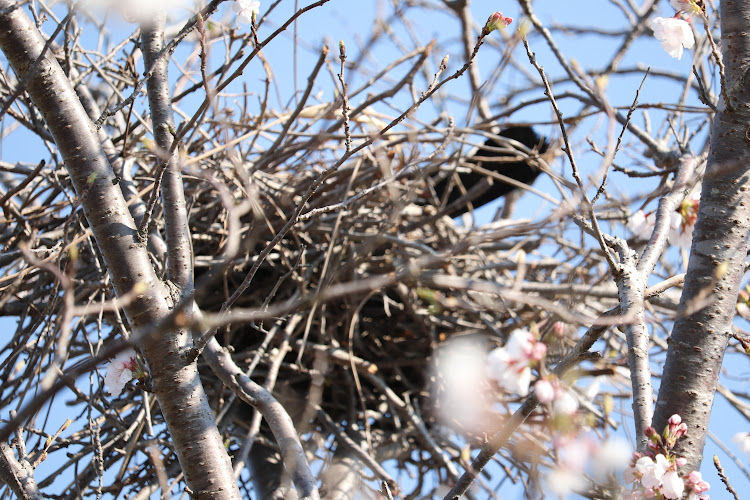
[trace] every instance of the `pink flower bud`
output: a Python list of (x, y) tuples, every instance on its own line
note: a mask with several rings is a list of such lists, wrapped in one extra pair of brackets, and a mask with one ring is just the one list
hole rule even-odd
[(548, 380), (541, 379), (535, 383), (534, 387), (534, 391), (537, 398), (541, 403), (549, 403), (553, 401), (555, 395), (555, 391), (552, 383)]
[(566, 327), (565, 323), (560, 321), (558, 321), (553, 324), (552, 330), (554, 334), (558, 337), (563, 337), (565, 333)]
[(502, 12), (498, 11), (491, 15), (488, 19), (484, 29), (485, 33), (489, 33), (512, 23), (513, 19), (512, 18), (503, 16)]
[(682, 424), (678, 425), (675, 431), (675, 437), (680, 437), (686, 434), (687, 434), (688, 428), (686, 424), (684, 423), (680, 423)]

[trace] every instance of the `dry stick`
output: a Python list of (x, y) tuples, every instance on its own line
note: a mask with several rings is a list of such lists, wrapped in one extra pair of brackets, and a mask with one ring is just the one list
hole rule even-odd
[(387, 471), (350, 437), (338, 425), (319, 405), (315, 406), (317, 420), (333, 434), (339, 445), (349, 449), (380, 479), (386, 482), (392, 487), (397, 484), (396, 482)]
[(607, 75), (612, 74), (616, 69), (622, 59), (627, 53), (633, 42), (641, 36), (646, 29), (646, 22), (648, 19), (657, 8), (659, 4), (659, 0), (651, 0), (651, 3), (636, 20), (632, 30), (628, 33), (607, 67), (600, 74)]
[(351, 140), (349, 118), (349, 111), (350, 111), (347, 92), (348, 86), (345, 81), (344, 76), (346, 57), (346, 48), (342, 39), (339, 43), (340, 54), (339, 57), (341, 64), (340, 69), (340, 73), (337, 75), (342, 87), (342, 114), (344, 122), (345, 142), (346, 151), (347, 153), (351, 151)]
[(523, 43), (530, 61), (539, 73), (545, 87), (545, 94), (549, 99), (557, 117), (565, 145), (564, 150), (571, 164), (573, 176), (577, 183), (584, 203), (583, 205), (590, 219), (594, 229), (596, 238), (612, 272), (617, 274), (617, 265), (609, 247), (604, 240), (604, 237), (599, 227), (598, 221), (581, 179), (568, 136), (562, 114), (557, 105), (556, 100), (550, 86), (543, 68), (537, 63), (535, 55), (531, 50), (527, 39), (523, 38)]
[(258, 409), (268, 423), (279, 446), (284, 465), (290, 472), (299, 497), (303, 499), (319, 499), (319, 495), (314, 477), (307, 464), (304, 450), (302, 446), (291, 418), (282, 405), (266, 390), (247, 377), (232, 360), (230, 354), (219, 345), (215, 338), (211, 338), (203, 351), (203, 356), (219, 379), (244, 401)]
[(148, 70), (143, 74), (144, 78), (138, 81), (130, 96), (117, 105), (110, 109), (104, 111), (94, 124), (98, 130), (107, 118), (115, 114), (133, 102), (140, 92), (142, 88), (151, 77), (156, 68), (156, 64), (163, 59), (168, 59), (175, 49), (178, 44), (189, 34), (197, 23), (198, 16), (207, 19), (218, 7), (218, 5), (227, 0), (212, 0), (209, 4), (189, 19), (180, 31), (154, 58)]
[(713, 455), (713, 461), (718, 474), (722, 482), (725, 486), (728, 492), (734, 496), (735, 500), (739, 500), (739, 497), (737, 493), (731, 485), (727, 476), (726, 475), (724, 470), (717, 455)]
[[(395, 273), (368, 278), (352, 283), (337, 284), (317, 293), (297, 299), (293, 299), (266, 309), (235, 309), (224, 314), (207, 315), (201, 322), (209, 328), (216, 328), (231, 323), (249, 322), (267, 319), (273, 319), (299, 309), (305, 305), (314, 301), (326, 301), (367, 292), (380, 288), (391, 286), (412, 275), (414, 269), (410, 267)], [(35, 413), (55, 394), (67, 385), (66, 380), (73, 380), (82, 375), (96, 369), (97, 365), (132, 345), (124, 341), (115, 341), (90, 358), (82, 361), (67, 369), (64, 375), (50, 389), (42, 391), (33, 399), (14, 417), (0, 428), (0, 441), (6, 440), (12, 432)], [(165, 318), (163, 322), (134, 333), (132, 341), (137, 342), (146, 336), (157, 335), (166, 328), (171, 327), (182, 305), (174, 309), (171, 315)], [(646, 297), (654, 296), (679, 283), (678, 279), (684, 276), (679, 276), (665, 281), (646, 290)], [(446, 255), (433, 255), (419, 259), (414, 268), (426, 267), (445, 260)], [(478, 242), (473, 238), (464, 241), (460, 247), (470, 247)], [(375, 366), (362, 360), (364, 370), (369, 370)], [(336, 351), (330, 351), (333, 361), (337, 360)], [(600, 317), (599, 320), (608, 325), (613, 322)], [(348, 364), (348, 357), (342, 363)]]
[(277, 150), (288, 133), (293, 124), (296, 123), (298, 117), (304, 109), (308, 99), (312, 92), (316, 80), (322, 66), (329, 51), (328, 47), (324, 45), (321, 50), (321, 53), (316, 64), (308, 77), (308, 83), (295, 109), (286, 121), (273, 144), (268, 147), (267, 153), (272, 154)]
[[(331, 176), (335, 173), (342, 164), (356, 153), (369, 146), (377, 139), (402, 121), (417, 108), (448, 82), (459, 77), (468, 69), (482, 44), (485, 37), (490, 33), (484, 29), (479, 38), (472, 54), (472, 58), (453, 74), (422, 94), (418, 100), (377, 134), (343, 155), (336, 163), (327, 169), (310, 185), (287, 222), (271, 241), (259, 254), (255, 262), (243, 281), (230, 298), (222, 305), (221, 312), (226, 312), (237, 299), (249, 286), (257, 270), (268, 255), (296, 223), (299, 216), (308, 201), (319, 187)], [(217, 332), (213, 330), (196, 343), (196, 350), (193, 355), (197, 356), (206, 343)], [(428, 47), (432, 46), (432, 42)]]
[[(548, 29), (543, 25), (532, 9), (531, 0), (518, 0), (521, 6), (529, 20), (546, 41), (555, 56), (573, 82), (585, 93), (591, 98), (593, 105), (602, 108), (601, 103), (599, 98), (596, 94), (575, 72), (564, 56), (562, 51), (557, 45)], [(631, 122), (628, 124), (628, 128), (639, 140), (645, 144), (663, 160), (671, 156), (670, 151), (664, 146), (655, 141), (649, 134), (642, 130)], [(619, 112), (614, 115), (618, 121), (624, 125), (625, 119)]]
[[(371, 105), (375, 103), (394, 96), (404, 85), (411, 83), (418, 69), (423, 65), (435, 42), (432, 42), (426, 47), (413, 53), (421, 55), (407, 74), (398, 82), (389, 89), (367, 99), (349, 114), (350, 117), (357, 115)], [(327, 139), (343, 125), (343, 118), (333, 123), (329, 128), (320, 133), (314, 135), (309, 141), (294, 148), (289, 148), (284, 152), (284, 156), (275, 157), (273, 161), (281, 162), (291, 157), (300, 151), (307, 151), (319, 145)], [(389, 125), (385, 130), (389, 130), (392, 126), (405, 118), (404, 114)], [(370, 145), (374, 141), (370, 141), (355, 150), (352, 154), (357, 152), (361, 149)], [(374, 134), (378, 139), (387, 133), (381, 130), (379, 134)], [(263, 168), (262, 161), (256, 162), (255, 168)], [(367, 139), (373, 139), (373, 134), (368, 134)]]
[[(630, 107), (626, 116), (626, 124), (622, 127), (614, 148), (611, 153), (603, 158), (607, 165), (607, 170), (605, 170), (603, 178), (595, 196), (592, 200), (592, 204), (596, 204), (599, 197), (604, 193), (608, 177), (609, 167), (613, 165), (616, 155), (619, 150), (625, 133), (627, 129), (627, 123), (630, 123), (632, 116), (638, 105), (638, 98), (645, 82), (650, 73), (650, 69), (647, 69), (640, 85), (636, 92), (633, 102)], [(607, 106), (608, 114), (611, 109), (609, 105)], [(590, 138), (588, 142), (592, 142)]]
[[(293, 15), (280, 27), (261, 43), (256, 45), (252, 52), (247, 56), (233, 73), (223, 82), (216, 86), (215, 93), (219, 93), (243, 73), (244, 69), (259, 52), (278, 35), (284, 31), (300, 16), (306, 12), (324, 4), (331, 0), (319, 0), (299, 10)], [(183, 124), (175, 137), (172, 149), (174, 149), (187, 132), (190, 131), (198, 120), (208, 108), (208, 95), (188, 122)]]
[[(283, 339), (276, 353), (272, 359), (263, 388), (270, 393), (274, 391), (282, 361), (290, 349), (289, 343), (289, 339), (297, 325), (301, 320), (301, 315), (295, 315), (290, 320), (285, 327)], [(234, 457), (233, 467), (235, 476), (238, 480), (247, 464), (247, 459), (257, 437), (260, 432), (260, 428), (263, 415), (258, 409), (254, 409), (249, 428), (245, 436), (241, 447)], [(250, 377), (250, 369), (246, 375)]]
[[(35, 168), (27, 177), (16, 186), (8, 190), (0, 199), (0, 208), (7, 202), (14, 196), (25, 188), (31, 181), (35, 179), (42, 169), (46, 164), (45, 160), (43, 158), (40, 163)], [(1, 112), (0, 116), (2, 116)]]
[(729, 96), (729, 90), (727, 89), (725, 77), (725, 68), (722, 56), (718, 48), (713, 39), (706, 15), (701, 14), (707, 38), (712, 50), (712, 54), (719, 69), (720, 79), (720, 88), (721, 94), (724, 99), (727, 110), (731, 112), (735, 111), (734, 105), (732, 103)]
[[(469, 2), (456, 2), (452, 4), (446, 4), (456, 12), (461, 24), (461, 44), (466, 60), (470, 59), (473, 34), (473, 18)], [(471, 86), (472, 94), (472, 99), (476, 101), (476, 108), (480, 116), (483, 121), (490, 121), (492, 114), (486, 97), (482, 91), (482, 82), (478, 65), (473, 65), (468, 72), (469, 82)]]
[[(365, 196), (409, 175), (417, 168), (420, 163), (430, 160), (445, 149), (453, 138), (454, 134), (454, 122), (452, 117), (449, 117), (449, 125), (442, 143), (432, 152), (426, 156), (417, 159), (407, 164), (399, 171), (388, 178), (375, 185), (364, 189), (352, 196), (339, 203), (314, 209), (302, 215), (298, 219), (301, 223), (309, 220), (315, 216), (339, 210), (343, 210), (351, 204)], [(426, 251), (431, 253), (431, 249)]]

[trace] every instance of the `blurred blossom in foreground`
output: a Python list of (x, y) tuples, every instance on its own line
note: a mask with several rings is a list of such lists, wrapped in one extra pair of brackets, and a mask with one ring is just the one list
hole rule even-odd
[(681, 59), (684, 48), (692, 48), (695, 43), (694, 37), (691, 29), (689, 23), (684, 20), (676, 18), (667, 18), (657, 17), (651, 21), (650, 26), (654, 33), (655, 38), (660, 41), (663, 49), (673, 58)]
[(454, 338), (434, 351), (431, 368), (433, 384), (432, 391), (439, 418), (444, 425), (455, 427), (458, 423), (462, 429), (479, 432), (487, 428), (490, 400), (484, 361), (486, 357), (485, 342), (475, 337)]
[(119, 12), (127, 22), (139, 23), (150, 20), (158, 11), (162, 10), (166, 11), (178, 7), (185, 9), (189, 12), (193, 12), (192, 3), (185, 0), (129, 0), (125, 1), (117, 0), (82, 0), (81, 5), (88, 7), (110, 8)]
[(750, 454), (750, 433), (746, 432), (742, 432), (734, 435), (732, 440), (738, 447), (743, 453)]
[(110, 394), (114, 397), (119, 396), (125, 386), (135, 375), (138, 371), (136, 359), (136, 354), (134, 350), (128, 349), (118, 354), (110, 363), (106, 368), (106, 374), (104, 381), (109, 390)]
[(237, 14), (237, 21), (242, 24), (252, 24), (254, 19), (257, 18), (260, 8), (260, 0), (236, 0), (233, 6), (233, 8)]
[(564, 384), (558, 379), (541, 379), (535, 383), (534, 388), (535, 395), (540, 402), (544, 404), (549, 405), (554, 415), (573, 415), (578, 409), (578, 402), (573, 392), (566, 388)]
[(557, 458), (556, 463), (557, 467), (545, 475), (545, 482), (549, 491), (563, 497), (568, 494), (577, 491), (584, 490), (589, 483), (587, 478), (589, 474), (598, 481), (606, 482), (611, 474), (617, 474), (625, 469), (631, 456), (632, 448), (624, 440), (615, 438), (602, 441), (600, 437), (587, 433), (574, 436), (559, 436), (555, 438), (554, 445)]
[(543, 358), (547, 349), (545, 344), (537, 341), (534, 335), (527, 330), (517, 329), (512, 332), (504, 347), (494, 349), (488, 356), (488, 363), (487, 370), (488, 374), (497, 384), (508, 392), (524, 396), (528, 395), (531, 378), (531, 366)]

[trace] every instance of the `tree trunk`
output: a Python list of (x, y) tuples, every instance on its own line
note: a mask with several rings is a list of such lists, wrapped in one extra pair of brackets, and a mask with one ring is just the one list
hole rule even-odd
[[(128, 293), (137, 285), (138, 294), (124, 307), (133, 330), (152, 329), (168, 317), (172, 304), (168, 292), (155, 274), (146, 250), (138, 241), (135, 225), (93, 124), (86, 113), (69, 81), (36, 27), (23, 11), (21, 5), (11, 0), (0, 0), (0, 47), (46, 123), (62, 156), (85, 214), (108, 269), (118, 296)], [(173, 327), (141, 339), (139, 345), (148, 363), (155, 393), (172, 437), (187, 483), (195, 498), (240, 499), (240, 493), (233, 476), (231, 465), (206, 398), (195, 363), (184, 362), (179, 350), (189, 342), (189, 332)]]
[[(748, 167), (750, 155), (750, 108), (746, 105), (750, 100), (750, 89), (745, 81), (746, 61), (750, 60), (750, 37), (745, 36), (749, 28), (750, 2), (746, 1), (721, 2), (721, 35), (726, 71), (725, 94), (731, 102), (724, 102), (714, 119), (711, 141), (711, 149), (701, 195), (701, 200), (679, 312), (670, 340), (654, 418), (654, 427), (661, 432), (672, 414), (679, 414), (688, 426), (688, 436), (677, 443), (676, 453), (689, 461), (685, 470), (697, 470), (700, 466), (714, 396), (727, 343), (731, 335), (737, 297), (745, 269), (748, 233), (750, 229), (750, 196)], [(711, 290), (706, 307), (694, 312), (696, 302), (707, 287)], [(726, 265), (726, 272), (719, 268)]]

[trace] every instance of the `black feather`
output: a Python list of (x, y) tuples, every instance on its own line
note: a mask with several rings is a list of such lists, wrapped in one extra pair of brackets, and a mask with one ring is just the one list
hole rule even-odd
[[(451, 175), (438, 181), (436, 175), (434, 188), (439, 200), (447, 199), (448, 212), (451, 217), (455, 217), (469, 211), (469, 201), (473, 207), (477, 208), (511, 192), (518, 187), (497, 179), (489, 179), (486, 175), (473, 171), (456, 173), (467, 195), (465, 202), (451, 208), (451, 205), (463, 196), (464, 192), (451, 179)], [(488, 170), (496, 172), (530, 186), (541, 172), (536, 166), (525, 160), (507, 161), (508, 157), (517, 156), (511, 153), (498, 151), (497, 148), (508, 150), (508, 146), (499, 144), (495, 139), (489, 139), (470, 157), (464, 162), (476, 165)], [(539, 135), (529, 126), (520, 126), (504, 129), (496, 135), (517, 141), (530, 149), (535, 149), (540, 153), (546, 152), (548, 145), (547, 140)], [(483, 183), (484, 178), (489, 180)], [(449, 188), (450, 192), (446, 193)]]

